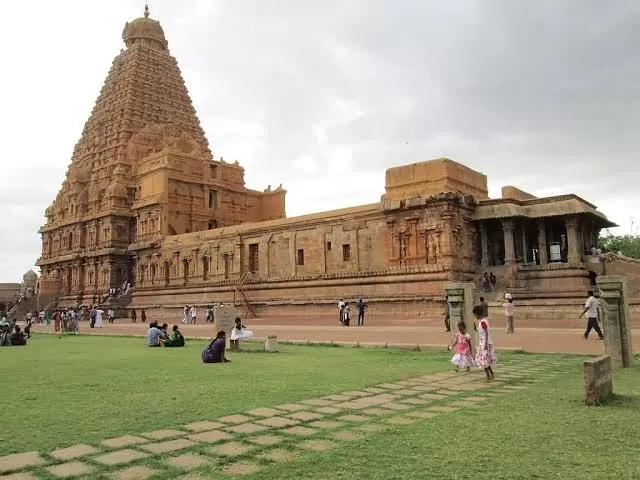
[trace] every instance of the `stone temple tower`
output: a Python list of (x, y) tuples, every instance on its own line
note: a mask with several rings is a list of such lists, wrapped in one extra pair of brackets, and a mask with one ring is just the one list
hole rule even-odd
[(46, 223), (40, 230), (42, 238), (42, 253), (37, 263), (42, 271), (40, 290), (42, 294), (59, 296), (62, 305), (90, 301), (92, 297), (135, 280), (136, 246), (150, 245), (167, 235), (176, 235), (246, 222), (283, 218), (285, 190), (262, 192), (246, 189), (244, 182), (244, 169), (238, 164), (214, 160), (175, 58), (170, 55), (164, 31), (159, 22), (149, 17), (149, 9), (145, 7), (144, 16), (125, 24), (122, 37), (126, 47), (114, 60), (91, 114), (74, 149), (66, 177), (54, 201), (45, 211)]

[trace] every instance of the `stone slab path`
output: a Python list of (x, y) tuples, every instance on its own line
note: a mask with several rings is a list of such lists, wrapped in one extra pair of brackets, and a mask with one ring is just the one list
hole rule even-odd
[(395, 382), (375, 385), (355, 391), (341, 392), (288, 404), (256, 408), (249, 411), (148, 432), (133, 432), (92, 445), (85, 444), (65, 445), (48, 452), (26, 452), (0, 457), (0, 480), (32, 480), (58, 478), (129, 480), (151, 479), (160, 474), (183, 480), (207, 478), (212, 470), (239, 477), (256, 472), (270, 464), (285, 462), (304, 457), (308, 452), (326, 452), (346, 442), (356, 442), (392, 428), (401, 428), (417, 422), (428, 422), (431, 418), (488, 403), (495, 397), (512, 394), (552, 378), (563, 363), (561, 359), (523, 358), (496, 369), (497, 380), (488, 384), (484, 380), (484, 375), (478, 371), (456, 373), (452, 371), (428, 374)]

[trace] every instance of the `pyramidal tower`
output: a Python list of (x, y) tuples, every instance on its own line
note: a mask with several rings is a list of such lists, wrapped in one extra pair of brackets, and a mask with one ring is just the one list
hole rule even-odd
[(244, 181), (244, 170), (237, 162), (229, 163), (214, 159), (176, 60), (170, 53), (163, 29), (158, 21), (151, 18), (146, 5), (143, 16), (125, 24), (122, 37), (126, 47), (115, 58), (90, 116), (74, 149), (65, 179), (55, 199), (45, 212), (46, 223), (40, 230), (42, 238), (42, 253), (37, 263), (41, 268), (40, 293), (56, 298), (59, 304), (93, 303), (107, 292), (135, 283), (138, 247), (152, 244), (167, 236), (176, 236), (176, 241), (183, 234), (244, 223), (285, 217), (285, 191), (281, 188), (262, 192), (246, 189)]

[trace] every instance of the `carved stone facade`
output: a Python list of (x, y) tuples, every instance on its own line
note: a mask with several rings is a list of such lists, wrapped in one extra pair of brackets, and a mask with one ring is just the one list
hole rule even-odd
[(42, 254), (38, 262), (42, 271), (41, 292), (84, 300), (128, 282), (133, 283), (136, 277), (134, 257), (129, 248), (133, 243), (153, 241), (167, 235), (175, 235), (236, 224), (284, 217), (284, 189), (259, 193), (244, 187), (244, 170), (238, 165), (214, 160), (175, 59), (171, 56), (161, 26), (146, 15), (127, 24), (122, 34), (126, 47), (115, 59), (90, 117), (74, 150), (67, 176), (55, 200), (45, 213), (47, 221), (40, 231), (42, 236)]
[(243, 277), (248, 298), (258, 307), (286, 309), (288, 305), (333, 305), (335, 299), (363, 297), (388, 306), (388, 312), (401, 311), (412, 301), (442, 298), (443, 281), (476, 281), (487, 269), (496, 273), (503, 288), (555, 292), (580, 291), (590, 283), (586, 260), (601, 228), (613, 225), (594, 206), (573, 195), (540, 199), (509, 185), (499, 199), (489, 199), (486, 176), (452, 160), (440, 159), (392, 168), (386, 172), (385, 192), (379, 203), (294, 218), (285, 219), (285, 191), (281, 187), (260, 192), (245, 188), (243, 168), (237, 163), (214, 160), (174, 58), (170, 56), (160, 23), (145, 16), (126, 25), (123, 37), (127, 48), (116, 58), (93, 111), (76, 146), (65, 182), (53, 204), (46, 210), (47, 224), (42, 228), (41, 293), (59, 296), (61, 303), (90, 302), (95, 295), (129, 282), (135, 287), (130, 306), (147, 308), (228, 302), (232, 287)]

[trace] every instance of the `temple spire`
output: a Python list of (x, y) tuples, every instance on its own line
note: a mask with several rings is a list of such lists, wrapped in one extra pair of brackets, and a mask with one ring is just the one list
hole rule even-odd
[(149, 12), (149, 5), (148, 0), (145, 0), (144, 17), (147, 18), (148, 18), (150, 13)]

